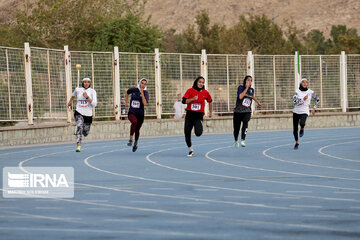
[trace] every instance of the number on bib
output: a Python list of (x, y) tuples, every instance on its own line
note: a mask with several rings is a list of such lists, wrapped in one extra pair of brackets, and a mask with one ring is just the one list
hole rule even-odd
[(140, 102), (137, 100), (133, 100), (131, 103), (131, 107), (134, 108), (138, 108), (136, 109), (140, 108)]
[(250, 100), (252, 99), (246, 98), (245, 97), (242, 103), (242, 105), (246, 107), (250, 107), (252, 101)]
[(80, 107), (84, 108), (89, 106), (89, 101), (87, 100), (79, 100), (80, 103)]
[(192, 103), (191, 106), (191, 110), (194, 111), (199, 111), (201, 108), (201, 104), (199, 103)]

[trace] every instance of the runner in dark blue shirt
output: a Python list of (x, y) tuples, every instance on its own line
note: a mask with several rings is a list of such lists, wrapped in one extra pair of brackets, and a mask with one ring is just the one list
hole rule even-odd
[(251, 86), (252, 82), (252, 77), (248, 75), (244, 78), (243, 84), (238, 87), (236, 103), (234, 110), (233, 122), (235, 145), (238, 149), (239, 145), (238, 137), (240, 129), (241, 122), (243, 122), (241, 132), (241, 146), (245, 148), (245, 139), (247, 131), (248, 125), (249, 120), (250, 122), (251, 114), (252, 110), (251, 109), (252, 100), (255, 100), (257, 104), (261, 107), (260, 103), (257, 99), (254, 94), (254, 90)]
[(132, 146), (134, 132), (135, 134), (135, 141), (132, 150), (134, 153), (137, 149), (138, 140), (140, 135), (140, 129), (143, 123), (144, 119), (144, 106), (146, 106), (149, 100), (149, 95), (146, 89), (147, 83), (147, 79), (143, 78), (139, 82), (137, 88), (128, 88), (125, 101), (128, 107), (128, 96), (131, 95), (130, 103), (130, 107), (128, 113), (128, 118), (131, 123), (130, 133), (130, 137), (129, 141), (127, 145)]

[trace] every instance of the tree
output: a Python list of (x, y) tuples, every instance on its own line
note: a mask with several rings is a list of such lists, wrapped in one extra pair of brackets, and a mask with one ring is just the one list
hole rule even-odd
[(107, 50), (112, 51), (114, 46), (118, 46), (120, 51), (141, 52), (153, 52), (155, 48), (160, 46), (160, 40), (162, 36), (161, 32), (157, 26), (151, 26), (148, 21), (143, 22), (140, 16), (129, 14), (124, 17), (115, 19), (109, 22), (104, 23), (100, 28), (100, 30), (95, 34), (93, 42), (92, 50)]
[(265, 15), (255, 16), (251, 15), (248, 21), (244, 16), (240, 16), (239, 22), (241, 22), (244, 26), (244, 30), (243, 30), (246, 35), (249, 46), (252, 51), (259, 54), (267, 54), (282, 53), (286, 50), (284, 49), (285, 41), (283, 32), (280, 27)]
[[(145, 2), (144, 0), (39, 0), (38, 2), (25, 6), (25, 9), (13, 11), (12, 21), (6, 23), (11, 26), (7, 38), (11, 46), (23, 46), (23, 42), (27, 41), (32, 45), (51, 48), (61, 48), (65, 45), (70, 45), (72, 49), (82, 50), (87, 48), (91, 45), (90, 40), (102, 24), (113, 19), (121, 17), (127, 14), (140, 15), (143, 9)], [(5, 27), (4, 23), (1, 27)]]
[(325, 53), (329, 47), (329, 43), (325, 41), (325, 38), (323, 34), (324, 33), (319, 30), (315, 29), (307, 33), (305, 37), (304, 38), (304, 52), (307, 54), (325, 54)]
[(352, 28), (347, 29), (346, 25), (333, 25), (331, 30), (330, 35), (333, 38), (328, 41), (331, 45), (331, 50), (330, 48), (329, 53), (339, 54), (341, 51), (345, 51), (348, 53), (360, 53), (360, 37), (359, 37), (356, 29)]
[(297, 28), (293, 20), (289, 21), (286, 21), (286, 29), (287, 29), (285, 33), (286, 39), (287, 37), (285, 48), (286, 48), (285, 52), (289, 54), (293, 54), (295, 51), (299, 51), (300, 53), (304, 53), (304, 47), (301, 41), (304, 37), (300, 37), (303, 35), (303, 30)]
[(178, 41), (181, 45), (178, 49), (183, 52), (199, 52), (203, 49), (206, 49), (208, 53), (219, 53), (223, 51), (223, 46), (224, 44), (222, 40), (223, 35), (226, 31), (226, 27), (217, 23), (211, 26), (210, 23), (210, 19), (206, 11), (200, 11), (196, 17), (196, 26), (193, 24), (188, 26), (183, 33), (179, 35)]

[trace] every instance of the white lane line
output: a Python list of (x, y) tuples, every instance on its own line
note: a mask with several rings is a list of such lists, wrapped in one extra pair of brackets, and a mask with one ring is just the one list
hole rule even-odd
[(86, 233), (119, 234), (132, 234), (139, 235), (139, 234), (147, 236), (148, 235), (158, 235), (164, 238), (170, 236), (180, 236), (184, 237), (203, 238), (213, 238), (217, 236), (218, 238), (223, 237), (228, 237), (230, 234), (219, 234), (215, 233), (209, 234), (203, 233), (179, 232), (173, 231), (161, 230), (142, 228), (137, 228), (133, 230), (117, 230), (97, 229), (93, 229), (85, 228), (87, 229), (73, 228), (52, 228), (48, 227), (44, 228), (28, 227), (0, 227), (0, 230), (7, 231), (33, 231), (48, 232), (67, 232)]
[(179, 202), (179, 204), (184, 205), (206, 205), (209, 203), (205, 202)]
[(60, 221), (74, 223), (78, 223), (85, 224), (83, 222), (73, 218), (64, 218), (48, 216), (38, 215), (25, 213), (21, 212), (11, 211), (1, 211), (10, 214), (14, 214), (27, 217), (38, 219), (44, 219), (49, 220)]
[(278, 214), (274, 213), (266, 213), (262, 212), (264, 213), (258, 212), (252, 212), (248, 213), (248, 215), (252, 215), (267, 216), (274, 216)]
[(353, 141), (338, 143), (332, 144), (324, 146), (318, 149), (318, 152), (323, 155), (329, 157), (341, 160), (353, 162), (360, 162), (360, 160), (351, 159), (347, 158), (344, 158), (336, 156), (329, 154), (323, 152), (323, 150), (329, 147), (337, 145), (349, 144), (350, 143), (359, 142), (360, 140), (355, 140), (357, 141)]
[(360, 194), (360, 192), (356, 191), (351, 191), (347, 192), (343, 191), (335, 191), (332, 193), (337, 194)]
[(199, 223), (195, 221), (190, 221), (174, 220), (167, 220), (166, 223), (175, 224), (182, 224), (180, 225), (187, 224), (195, 224)]
[(130, 219), (105, 219), (102, 221), (111, 222), (130, 222), (128, 223), (132, 222), (136, 222), (138, 220)]
[(109, 193), (101, 192), (100, 193), (94, 192), (87, 192), (83, 194), (88, 195), (104, 195), (108, 196), (112, 194)]
[[(283, 145), (278, 145), (265, 149), (262, 154), (267, 157), (273, 160), (287, 163), (292, 164), (306, 166), (323, 168), (348, 171), (360, 172), (360, 170), (358, 169), (343, 168), (337, 167), (327, 166), (323, 165), (306, 163), (293, 161), (289, 161), (274, 157), (266, 153), (269, 151), (278, 148), (286, 146), (290, 146), (293, 144), (281, 144)], [(306, 144), (314, 142), (324, 141), (335, 140), (342, 140), (358, 138), (359, 137), (350, 137), (352, 138), (347, 138), (343, 139), (339, 138), (330, 139), (326, 139), (310, 141), (303, 142), (302, 144)], [(348, 179), (344, 178), (339, 178), (337, 179), (346, 180), (353, 180), (360, 181), (360, 179), (352, 178)]]
[(137, 203), (152, 204), (157, 204), (157, 201), (147, 201), (133, 200), (134, 201), (130, 201), (130, 203)]
[(202, 187), (203, 187), (203, 186), (202, 185)]
[(159, 190), (170, 191), (174, 190), (174, 188), (151, 188), (149, 189), (155, 190)]
[(297, 197), (293, 196), (294, 197), (282, 196), (273, 196), (272, 199), (301, 199), (301, 197)]
[(303, 217), (307, 217), (322, 218), (337, 218), (337, 216), (333, 215), (328, 215), (312, 214), (302, 214)]
[[(205, 188), (223, 189), (223, 188), (211, 186), (197, 184), (193, 184), (181, 182), (172, 182), (163, 180), (151, 179), (122, 174), (116, 173), (98, 168), (88, 163), (88, 160), (93, 157), (98, 156), (112, 152), (116, 151), (120, 151), (118, 150), (112, 150), (114, 151), (104, 152), (92, 155), (84, 159), (84, 163), (88, 166), (99, 171), (114, 175), (120, 176), (124, 176), (126, 177), (139, 179), (147, 181), (151, 181), (165, 183), (172, 183), (182, 185), (193, 186)], [(265, 208), (276, 208), (278, 209), (283, 207), (272, 206), (270, 206), (263, 204), (254, 204), (235, 202), (230, 202), (215, 200), (203, 199), (199, 199), (199, 201), (213, 202), (220, 203), (225, 203), (237, 205), (242, 206), (256, 207)], [(156, 194), (151, 194), (148, 193), (143, 195), (151, 195), (156, 196), (171, 197), (178, 198), (178, 196), (168, 196)], [(90, 186), (91, 185), (85, 184), (80, 184), (82, 185), (86, 185)], [(243, 190), (246, 191), (250, 191), (248, 190)], [(116, 190), (120, 191), (119, 189)], [(124, 191), (126, 190), (121, 190)], [(130, 192), (132, 191), (127, 191)]]
[(117, 209), (112, 208), (87, 208), (87, 210), (98, 211), (113, 211)]
[[(166, 214), (180, 216), (196, 217), (201, 218), (206, 218), (206, 216), (199, 215), (195, 215), (190, 213), (179, 212), (167, 210), (150, 208), (144, 208), (128, 206), (120, 205), (116, 205), (104, 203), (100, 203), (84, 201), (79, 200), (71, 199), (53, 198), (58, 201), (62, 201), (74, 203), (89, 205), (114, 208), (119, 209), (124, 209), (138, 211), (148, 212), (152, 212)], [(1, 192), (5, 190), (0, 188)]]
[(210, 189), (198, 188), (193, 189), (196, 191), (218, 191), (218, 189)]
[(0, 209), (20, 209), (17, 207), (12, 207), (9, 206), (5, 207), (0, 207)]
[(62, 207), (35, 207), (35, 209), (46, 210), (54, 210), (65, 209)]
[(318, 208), (324, 208), (322, 206), (310, 205), (299, 205), (293, 204), (295, 205), (290, 205), (291, 207), (298, 208), (315, 208), (313, 209)]
[[(255, 179), (249, 178), (238, 177), (225, 175), (215, 174), (206, 172), (202, 172), (189, 170), (181, 169), (158, 163), (150, 159), (151, 156), (161, 152), (170, 151), (180, 147), (176, 147), (174, 148), (170, 148), (164, 149), (157, 151), (151, 153), (146, 156), (146, 160), (151, 163), (160, 167), (170, 169), (175, 171), (184, 172), (200, 175), (213, 176), (222, 178), (249, 181), (264, 182), (291, 185), (301, 186), (314, 187), (322, 188), (337, 189), (342, 189), (359, 191), (360, 189), (335, 186), (324, 185), (314, 184), (307, 184), (295, 182), (290, 182), (270, 180)], [(297, 173), (291, 173), (298, 175), (316, 177), (321, 178), (343, 180), (360, 181), (360, 179), (348, 178), (337, 177), (318, 175), (303, 174)], [(206, 144), (198, 144), (201, 145), (208, 145), (212, 143), (208, 143)], [(272, 170), (270, 171), (274, 171), (276, 170)], [(209, 151), (210, 152), (214, 150)], [(213, 143), (216, 144), (218, 143)], [(260, 170), (262, 169), (257, 169)], [(351, 199), (354, 200), (356, 199)]]
[(285, 192), (292, 193), (311, 193), (314, 191), (297, 191), (293, 190), (289, 190)]
[(81, 199), (81, 201), (91, 202), (95, 202), (95, 203), (97, 202), (102, 203), (106, 203), (110, 201), (106, 200), (102, 200), (98, 199), (92, 200), (85, 199)]
[[(255, 167), (252, 167), (244, 165), (234, 164), (222, 161), (217, 160), (214, 158), (209, 156), (210, 153), (223, 149), (233, 147), (231, 146), (226, 146), (224, 147), (216, 148), (207, 152), (205, 155), (206, 158), (213, 162), (214, 162), (225, 165), (247, 169), (270, 172), (282, 173), (294, 175), (312, 177), (323, 178), (330, 179), (328, 178), (335, 179), (345, 180), (356, 181), (360, 181), (360, 179), (354, 178), (335, 177), (331, 176), (321, 175), (308, 174), (295, 172), (285, 171), (276, 170), (272, 169), (267, 169)], [(266, 151), (272, 148), (269, 148), (263, 151), (263, 155), (264, 155), (273, 159), (287, 162), (291, 161), (287, 161), (276, 158), (274, 158), (266, 154)], [(360, 170), (348, 169), (346, 170), (353, 171), (360, 171)], [(286, 144), (284, 145), (277, 145), (280, 146), (285, 146), (290, 144)], [(305, 142), (307, 143), (311, 142), (310, 140), (309, 142)], [(328, 168), (332, 168), (334, 167), (330, 167)], [(337, 168), (335, 169), (339, 169), (341, 168)], [(340, 169), (344, 170), (343, 168)], [(320, 140), (315, 140), (318, 141)], [(293, 163), (295, 162), (290, 162)], [(319, 166), (321, 165), (316, 165)]]
[[(93, 169), (107, 174), (135, 179), (145, 181), (160, 183), (172, 184), (188, 186), (195, 187), (212, 188), (222, 190), (240, 192), (259, 194), (265, 195), (288, 196), (300, 197), (305, 198), (314, 199), (318, 199), (330, 201), (341, 201), (356, 202), (360, 202), (360, 201), (355, 199), (337, 198), (322, 197), (310, 195), (296, 195), (281, 193), (265, 192), (261, 192), (252, 190), (221, 187), (191, 183), (172, 181), (164, 180), (149, 178), (142, 177), (119, 173), (110, 171), (103, 169), (101, 169), (89, 163), (89, 159), (106, 154), (114, 152), (115, 150), (111, 151), (103, 152), (91, 155), (84, 159), (84, 164)], [(329, 186), (331, 188), (339, 189), (339, 187), (335, 187)], [(143, 194), (136, 194), (132, 196), (140, 196)], [(187, 195), (176, 195), (182, 197)], [(95, 184), (91, 186), (96, 187)], [(325, 187), (322, 184), (321, 187)], [(116, 151), (121, 151), (120, 149)], [(294, 182), (290, 184), (295, 184)], [(114, 190), (113, 188), (109, 190)], [(312, 186), (314, 185), (309, 185)]]
[(196, 210), (191, 212), (194, 212), (192, 213), (207, 214), (222, 214), (225, 212), (223, 211), (204, 211), (206, 210), (202, 211), (200, 210)]
[(251, 197), (249, 196), (238, 196), (232, 195), (230, 196), (222, 196), (225, 198), (242, 199), (247, 199)]

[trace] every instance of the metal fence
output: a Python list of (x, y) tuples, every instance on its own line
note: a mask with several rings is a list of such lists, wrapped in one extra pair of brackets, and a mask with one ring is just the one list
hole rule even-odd
[[(119, 118), (128, 114), (125, 105), (125, 95), (128, 88), (137, 86), (139, 79), (147, 77), (150, 100), (146, 108), (146, 116), (155, 116), (159, 118), (171, 117), (173, 113), (173, 104), (192, 86), (194, 79), (201, 74), (207, 79), (206, 84), (209, 91), (213, 98), (213, 112), (218, 115), (230, 114), (235, 106), (237, 87), (242, 83), (244, 76), (248, 74), (253, 75), (254, 81), (255, 94), (262, 104), (262, 109), (258, 109), (254, 106), (256, 112), (279, 112), (290, 111), (293, 106), (290, 100), (301, 76), (309, 79), (311, 88), (320, 96), (320, 110), (335, 110), (360, 109), (360, 55), (302, 55), (298, 57), (294, 55), (251, 55), (217, 54), (185, 54), (161, 53), (157, 50), (153, 53), (130, 53), (106, 52), (87, 52), (59, 50), (29, 47), (27, 54), (26, 45), (24, 49), (4, 47), (0, 47), (0, 121), (25, 121), (30, 119), (69, 119), (69, 113), (66, 106), (69, 95), (84, 77), (90, 77), (92, 81), (92, 87), (97, 91), (98, 105), (95, 111), (95, 118)], [(119, 84), (119, 91), (115, 91), (116, 82)], [(30, 73), (25, 69), (30, 66)]]

